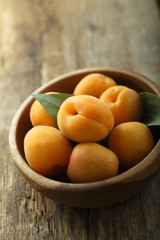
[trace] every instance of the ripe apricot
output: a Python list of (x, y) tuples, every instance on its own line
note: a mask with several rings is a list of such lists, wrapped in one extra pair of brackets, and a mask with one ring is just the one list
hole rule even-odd
[(70, 97), (64, 101), (60, 107), (57, 117), (58, 126), (62, 133), (68, 138), (76, 142), (86, 142), (88, 141), (95, 142), (100, 140), (107, 136), (112, 129), (114, 125), (114, 119), (112, 114), (107, 104), (104, 103), (95, 97), (86, 95), (78, 95)]
[(109, 137), (108, 147), (116, 154), (119, 160), (121, 170), (125, 170), (129, 169), (137, 164), (145, 158), (150, 152), (153, 149), (154, 145), (154, 140), (152, 134), (150, 130), (145, 124), (138, 122), (126, 122), (128, 123), (124, 123), (120, 124), (113, 129)]
[(116, 85), (116, 83), (113, 79), (102, 74), (97, 73), (93, 73), (84, 77), (77, 85), (74, 90), (73, 94), (78, 95), (91, 95), (96, 97), (99, 98), (100, 96), (104, 91), (112, 86)]
[(117, 85), (112, 87), (107, 90), (100, 96), (100, 100), (108, 104), (113, 114), (115, 122), (115, 125), (117, 125), (124, 122), (135, 121), (139, 121), (141, 114), (142, 109), (142, 105), (140, 97), (138, 93), (134, 90), (124, 86)]
[(81, 143), (75, 146), (73, 150), (71, 155), (70, 160), (67, 171), (67, 174), (70, 180), (77, 183), (84, 183), (93, 182), (110, 178), (114, 176), (118, 173), (118, 168), (119, 162), (117, 156), (110, 150), (96, 143), (87, 142), (85, 143)]
[[(32, 105), (30, 111), (30, 119), (33, 126), (43, 125), (55, 127), (55, 125), (50, 115), (49, 114), (40, 103), (36, 100), (35, 100)], [(48, 93), (44, 93), (47, 94), (56, 94), (56, 92), (46, 92)]]
[(71, 145), (69, 141), (58, 129), (48, 126), (37, 126), (32, 128), (32, 129), (28, 131), (24, 139), (24, 150), (26, 158), (27, 161), (31, 168), (37, 172), (43, 175), (47, 176), (51, 176), (63, 173), (65, 171), (68, 164), (72, 149)]

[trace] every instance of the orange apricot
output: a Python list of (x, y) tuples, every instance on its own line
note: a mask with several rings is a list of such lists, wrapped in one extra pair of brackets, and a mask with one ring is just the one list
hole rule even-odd
[(112, 129), (114, 125), (114, 119), (112, 113), (109, 108), (107, 104), (104, 103), (95, 97), (86, 95), (79, 95), (70, 97), (64, 101), (60, 107), (57, 117), (58, 126), (62, 133), (68, 138), (76, 142), (89, 142), (87, 141), (95, 142), (100, 140), (107, 136)]
[[(35, 100), (32, 105), (30, 111), (30, 119), (33, 126), (43, 125), (55, 127), (55, 125), (50, 115), (49, 114), (40, 103), (36, 100)], [(44, 93), (47, 94), (55, 94), (58, 92), (46, 92), (48, 93)]]
[(85, 183), (98, 181), (103, 180), (110, 178), (114, 176), (118, 173), (118, 168), (119, 162), (117, 157), (112, 151), (101, 145), (96, 143), (87, 142), (85, 143), (81, 143), (75, 146), (73, 150), (71, 155), (70, 160), (67, 171), (67, 174), (69, 178), (72, 182), (81, 183)]
[(57, 175), (62, 173), (66, 170), (72, 150), (71, 144), (70, 143), (68, 139), (57, 129), (50, 126), (36, 126), (29, 130), (26, 135), (24, 139), (24, 150), (26, 159), (31, 168), (37, 172), (45, 176), (52, 176)]
[(76, 86), (74, 90), (73, 94), (78, 95), (91, 95), (96, 97), (99, 98), (100, 96), (104, 91), (112, 86), (116, 85), (116, 82), (111, 78), (99, 73), (93, 73), (86, 76), (82, 79), (81, 80)]
[(117, 125), (124, 122), (135, 121), (139, 121), (141, 114), (142, 109), (142, 105), (140, 97), (138, 93), (134, 90), (124, 86), (117, 85), (112, 87), (107, 90), (100, 96), (100, 100), (108, 104), (113, 114), (115, 122), (115, 125)]
[(120, 168), (123, 170), (127, 170), (134, 166), (144, 159), (150, 152), (153, 149), (154, 145), (154, 140), (152, 134), (150, 130), (145, 124), (138, 122), (128, 122), (126, 123), (122, 123), (118, 125), (114, 128), (110, 134), (108, 144), (109, 149), (111, 149), (117, 156), (119, 160)]

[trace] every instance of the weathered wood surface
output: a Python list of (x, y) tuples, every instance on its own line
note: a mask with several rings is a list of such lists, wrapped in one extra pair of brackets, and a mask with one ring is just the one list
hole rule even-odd
[(142, 192), (125, 202), (107, 208), (91, 209), (79, 209), (62, 206), (44, 197), (30, 186), (19, 173), (12, 160), (8, 145), (8, 133), (11, 120), (15, 112), (24, 99), (34, 90), (42, 84), (59, 75), (76, 69), (95, 66), (112, 66), (121, 67), (137, 71), (147, 76), (160, 85), (160, 21), (158, 5), (156, 0), (136, 0), (132, 1), (126, 0), (87, 0), (64, 1), (54, 0), (0, 0), (0, 140), (0, 239), (5, 240), (19, 239), (76, 240), (104, 240), (158, 240), (160, 236), (160, 172)]

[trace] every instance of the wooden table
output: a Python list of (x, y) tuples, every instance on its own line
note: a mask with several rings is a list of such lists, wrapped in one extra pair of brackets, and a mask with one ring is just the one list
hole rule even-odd
[(160, 85), (160, 18), (157, 0), (92, 0), (70, 0), (66, 1), (52, 0), (0, 0), (0, 128), (0, 240), (45, 240), (98, 240), (160, 240), (160, 172), (141, 193), (122, 203), (110, 207), (94, 209), (78, 209), (56, 204), (52, 201), (44, 197), (30, 186), (19, 173), (12, 160), (8, 144), (8, 133), (11, 120), (17, 109), (26, 97), (30, 95), (36, 88), (53, 78), (76, 69), (97, 66), (105, 66), (122, 67), (139, 72), (147, 76)]

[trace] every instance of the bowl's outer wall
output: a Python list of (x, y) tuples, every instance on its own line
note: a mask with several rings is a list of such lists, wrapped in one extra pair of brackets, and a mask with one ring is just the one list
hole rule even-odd
[[(55, 181), (51, 180), (45, 181), (45, 185), (43, 182), (44, 177), (38, 175), (26, 164), (24, 154), (23, 143), (24, 137), (28, 130), (32, 127), (29, 116), (30, 107), (34, 100), (31, 95), (22, 105), (16, 114), (12, 122), (10, 134), (10, 146), (13, 156), (15, 162), (20, 171), (28, 182), (36, 189), (46, 196), (60, 203), (61, 203), (76, 207), (99, 207), (106, 206), (120, 202), (130, 197), (140, 191), (154, 176), (160, 168), (160, 141), (158, 141), (157, 146), (145, 160), (132, 169), (122, 174), (119, 182), (119, 177), (114, 178), (111, 182), (107, 180), (93, 184), (86, 184), (78, 186), (74, 184), (60, 183), (60, 187), (54, 187)], [(139, 74), (125, 70), (109, 68), (95, 68), (91, 69), (87, 69), (78, 71), (68, 74), (49, 82), (35, 91), (35, 93), (42, 93), (50, 91), (54, 91), (68, 93), (72, 93), (75, 86), (83, 77), (90, 73), (97, 72), (104, 74), (115, 79), (118, 85), (125, 85), (134, 89), (139, 92), (145, 91), (154, 93), (160, 97), (160, 88), (149, 79)]]
[(76, 207), (81, 208), (93, 208), (109, 206), (123, 201), (131, 197), (142, 190), (143, 187), (153, 178), (155, 174), (141, 180), (130, 182), (124, 182), (118, 183), (111, 185), (100, 186), (96, 189), (89, 188), (81, 191), (72, 191), (66, 187), (65, 189), (53, 189), (45, 187), (43, 187), (31, 179), (19, 169), (21, 173), (24, 177), (32, 186), (33, 187), (40, 192), (45, 196), (53, 200), (58, 203), (64, 204), (68, 206)]

